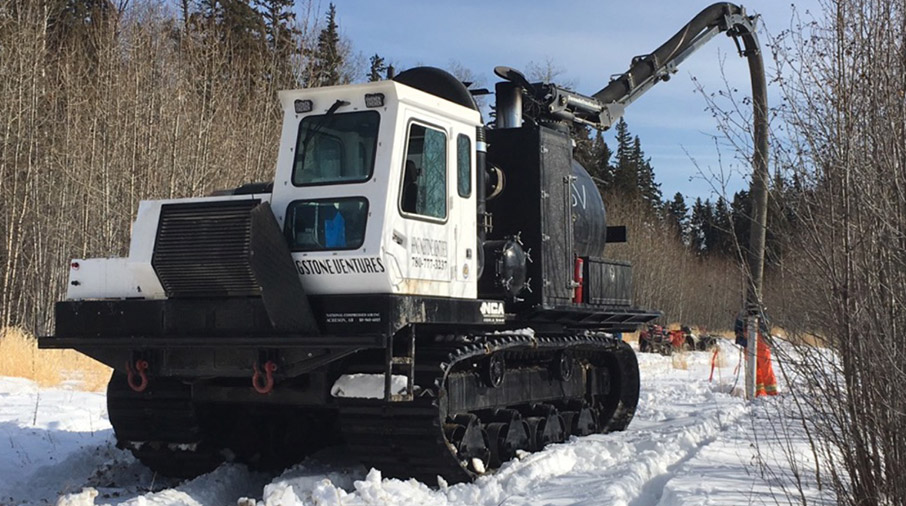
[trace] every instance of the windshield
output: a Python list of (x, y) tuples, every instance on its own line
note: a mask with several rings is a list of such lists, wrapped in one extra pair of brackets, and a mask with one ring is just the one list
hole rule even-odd
[(292, 178), (293, 184), (297, 186), (363, 182), (371, 177), (376, 149), (379, 120), (379, 115), (375, 110), (345, 113), (307, 116), (301, 121), (297, 139)]

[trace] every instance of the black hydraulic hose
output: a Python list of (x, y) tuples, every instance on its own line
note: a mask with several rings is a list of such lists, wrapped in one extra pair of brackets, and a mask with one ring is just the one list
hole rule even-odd
[(751, 32), (742, 35), (745, 51), (749, 66), (753, 100), (753, 137), (754, 141), (753, 170), (750, 192), (752, 199), (753, 212), (748, 255), (750, 274), (750, 282), (746, 298), (747, 306), (752, 310), (762, 311), (763, 306), (762, 299), (767, 216), (768, 184), (768, 141), (767, 86), (762, 56), (755, 33)]

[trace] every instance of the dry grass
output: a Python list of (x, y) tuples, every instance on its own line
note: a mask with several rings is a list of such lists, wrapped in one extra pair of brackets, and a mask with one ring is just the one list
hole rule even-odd
[(686, 370), (689, 368), (687, 354), (680, 350), (676, 350), (671, 356), (672, 367), (675, 369)]
[(71, 382), (82, 390), (95, 391), (102, 390), (106, 385), (111, 373), (110, 368), (84, 355), (72, 350), (38, 350), (36, 338), (19, 328), (7, 327), (0, 329), (0, 376), (10, 376), (26, 378), (34, 381), (43, 387), (56, 386), (64, 382)]
[(622, 340), (625, 342), (638, 342), (638, 336), (639, 332), (623, 332), (622, 335)]

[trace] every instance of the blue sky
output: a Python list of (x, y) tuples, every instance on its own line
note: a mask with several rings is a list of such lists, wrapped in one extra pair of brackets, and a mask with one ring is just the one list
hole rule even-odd
[[(376, 52), (388, 59), (400, 70), (421, 64), (447, 68), (458, 64), (470, 70), (482, 85), (492, 90), (497, 79), (493, 74), (494, 66), (503, 65), (526, 70), (530, 64), (550, 61), (563, 72), (556, 81), (568, 81), (580, 93), (591, 94), (606, 86), (611, 75), (625, 72), (633, 56), (648, 53), (664, 42), (710, 2), (679, 0), (667, 2), (590, 0), (555, 2), (470, 0), (446, 1), (405, 0), (389, 2), (369, 0), (335, 0), (340, 30), (365, 57)], [(681, 191), (690, 202), (697, 197), (714, 199), (725, 187), (728, 194), (748, 186), (749, 167), (734, 160), (736, 154), (733, 148), (715, 146), (716, 122), (706, 110), (706, 100), (694, 90), (693, 75), (709, 93), (725, 87), (720, 68), (722, 60), (729, 85), (745, 96), (751, 94), (746, 60), (737, 56), (734, 42), (721, 34), (686, 61), (671, 81), (660, 83), (626, 109), (625, 117), (631, 132), (641, 138), (643, 151), (649, 156), (665, 197)], [(763, 24), (759, 36), (763, 45), (774, 35), (790, 27), (793, 3), (801, 14), (818, 8), (818, 0), (771, 0), (745, 5), (749, 14), (760, 13)], [(770, 75), (773, 66), (767, 51), (764, 59)], [(604, 135), (613, 148), (612, 131)], [(777, 103), (776, 89), (768, 100)], [(317, 5), (323, 14), (327, 2)]]

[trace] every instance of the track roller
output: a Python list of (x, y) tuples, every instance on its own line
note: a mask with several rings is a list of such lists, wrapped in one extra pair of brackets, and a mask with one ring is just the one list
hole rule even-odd
[(564, 350), (558, 353), (554, 365), (554, 371), (556, 376), (559, 380), (566, 381), (572, 378), (572, 376), (576, 367), (575, 360), (572, 354), (569, 350)]
[(475, 473), (482, 474), (487, 470), (490, 460), (490, 451), (487, 444), (488, 436), (482, 427), (478, 417), (472, 414), (461, 414), (455, 416), (452, 421), (445, 424), (444, 429), (447, 439), (456, 451), (456, 455), (462, 465)]
[(522, 418), (518, 411), (505, 409), (499, 409), (481, 418), (486, 421), (491, 421), (485, 426), (488, 437), (488, 444), (491, 456), (490, 461), (491, 467), (497, 468), (503, 463), (515, 457), (518, 449), (528, 451), (531, 447), (531, 439), (529, 435), (529, 426)]
[(539, 451), (549, 444), (556, 443), (564, 441), (566, 436), (563, 427), (563, 420), (554, 406), (547, 404), (536, 404), (523, 410), (523, 414), (527, 415), (526, 420), (530, 428), (532, 444), (532, 451)]
[(496, 388), (503, 384), (506, 368), (504, 357), (502, 353), (495, 353), (482, 362), (481, 375), (484, 382), (490, 387)]

